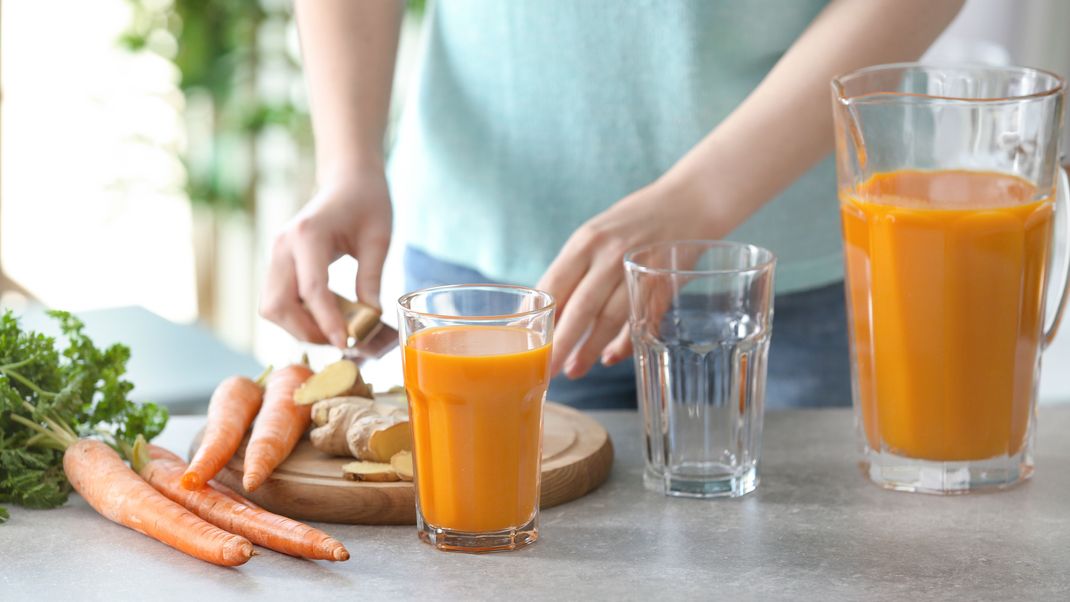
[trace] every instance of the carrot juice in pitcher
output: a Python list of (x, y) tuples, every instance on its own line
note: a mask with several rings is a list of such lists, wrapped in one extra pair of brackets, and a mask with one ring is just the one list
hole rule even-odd
[[(832, 79), (838, 193), (842, 218), (855, 423), (861, 449), (860, 466), (871, 482), (888, 489), (941, 495), (1010, 488), (1033, 475), (1037, 393), (1043, 351), (1055, 337), (1070, 289), (1066, 253), (1054, 254), (1066, 236), (1070, 183), (1059, 162), (1066, 83), (1056, 74), (1026, 67), (903, 63), (862, 68)], [(1046, 316), (1048, 298), (1056, 301)]]
[(1045, 281), (1052, 239), (1053, 199), (1039, 194), (1035, 186), (1018, 176), (984, 171), (907, 169), (877, 173), (841, 197), (856, 394), (863, 431), (870, 447), (913, 459), (948, 462), (970, 461), (1017, 454), (1024, 445), (1030, 423), (1043, 326)]

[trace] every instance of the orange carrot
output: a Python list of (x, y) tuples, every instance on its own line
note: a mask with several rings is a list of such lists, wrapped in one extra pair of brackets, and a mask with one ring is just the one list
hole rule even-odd
[(216, 475), (237, 451), (244, 435), (261, 407), (263, 397), (262, 376), (257, 382), (241, 376), (233, 376), (223, 381), (214, 391), (209, 404), (207, 422), (201, 443), (182, 478), (182, 485), (189, 490), (197, 490)]
[(147, 455), (135, 448), (134, 459), (135, 468), (144, 479), (171, 500), (178, 503), (203, 519), (226, 531), (246, 537), (254, 543), (292, 556), (326, 560), (347, 560), (350, 556), (343, 544), (321, 531), (294, 520), (268, 512), (245, 500), (232, 491), (233, 497), (213, 487), (206, 487), (196, 491), (189, 491), (179, 482), (186, 465), (176, 456), (163, 448), (147, 445)]
[(263, 510), (263, 508), (251, 500), (247, 499), (231, 488), (217, 481), (213, 480), (208, 482), (207, 486), (216, 491), (230, 498), (236, 502), (243, 504), (255, 510)]
[(309, 426), (311, 418), (311, 406), (295, 406), (293, 399), (294, 391), (314, 373), (304, 364), (293, 364), (271, 374), (266, 383), (263, 406), (254, 424), (248, 445), (245, 450), (243, 485), (246, 491), (255, 491), (285, 459), (289, 455)]
[[(245, 498), (229, 487), (213, 479), (207, 482), (206, 486), (211, 488), (223, 494), (237, 502), (244, 504), (256, 510), (262, 510), (263, 508), (254, 502)], [(150, 459), (155, 460), (165, 460), (178, 463), (185, 466), (185, 460), (176, 454), (164, 448), (153, 445), (147, 445), (146, 448)]]
[(166, 498), (129, 468), (115, 451), (100, 441), (81, 439), (69, 445), (64, 455), (64, 471), (75, 490), (99, 513), (108, 519), (144, 534), (194, 557), (223, 566), (234, 566), (245, 564), (253, 554), (253, 545), (244, 537), (227, 532), (203, 520), (176, 503)]
[[(143, 446), (146, 449), (149, 459), (154, 460), (168, 460), (168, 461), (184, 463), (184, 460), (178, 455), (165, 448), (155, 445), (147, 444)], [(137, 449), (133, 449), (131, 454), (137, 451)]]
[[(235, 501), (246, 505), (256, 510), (262, 510), (263, 508), (252, 501), (245, 498), (229, 487), (213, 479), (207, 482), (206, 486), (211, 488)], [(153, 445), (146, 446), (150, 460), (164, 460), (181, 464), (185, 467), (185, 461), (178, 455), (164, 448)]]

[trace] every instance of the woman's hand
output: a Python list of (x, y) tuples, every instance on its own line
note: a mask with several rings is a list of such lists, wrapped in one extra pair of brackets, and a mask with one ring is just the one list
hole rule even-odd
[(362, 301), (378, 307), (381, 275), (391, 236), (392, 210), (385, 175), (381, 169), (370, 169), (328, 181), (308, 204), (293, 218), (276, 238), (272, 250), (269, 269), (260, 302), (260, 314), (300, 339), (315, 343), (330, 343), (339, 347), (347, 346), (345, 327), (337, 301), (327, 287), (328, 267), (338, 257), (348, 254), (358, 260), (356, 295)]
[(302, 340), (344, 347), (347, 342), (341, 312), (327, 287), (328, 264), (346, 253), (359, 261), (355, 293), (361, 301), (378, 306), (381, 273), (391, 234), (392, 211), (383, 166), (383, 143), (389, 108), (395, 58), (404, 7), (403, 2), (353, 2), (346, 0), (296, 0), (294, 5), (314, 130), (317, 176), (322, 188), (303, 210), (286, 226), (273, 245), (268, 274), (260, 300), (260, 314)]
[(600, 359), (605, 366), (617, 363), (631, 354), (631, 342), (627, 323), (629, 306), (623, 263), (625, 252), (645, 244), (670, 240), (719, 238), (729, 231), (720, 226), (712, 204), (697, 178), (675, 177), (670, 174), (626, 197), (579, 228), (568, 240), (537, 286), (553, 294), (558, 304), (551, 374), (555, 375), (563, 369), (566, 376), (573, 379), (583, 376)]
[(867, 65), (916, 60), (955, 16), (964, 0), (872, 0), (867, 2), (831, 1), (747, 99), (655, 183), (628, 196), (582, 226), (568, 241), (538, 285), (556, 296), (559, 306), (552, 364), (553, 375), (563, 368), (567, 377), (577, 378), (585, 374), (600, 356), (607, 366), (628, 356), (631, 346), (625, 322), (629, 310), (622, 261), (625, 251), (646, 243), (671, 240), (720, 238), (729, 233), (828, 153), (832, 140), (832, 114), (828, 108), (830, 78)]

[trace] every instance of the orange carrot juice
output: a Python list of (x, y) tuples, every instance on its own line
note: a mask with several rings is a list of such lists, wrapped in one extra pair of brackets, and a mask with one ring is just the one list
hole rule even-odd
[(524, 328), (484, 326), (452, 326), (425, 329), (409, 337), (404, 349), (404, 369), (414, 440), (414, 454), (419, 504), (426, 521), (436, 527), (469, 532), (487, 532), (522, 526), (533, 518), (538, 498), (541, 451), (542, 406), (549, 381), (550, 343), (531, 339), (542, 336)]
[(841, 194), (853, 359), (863, 425), (870, 448), (912, 458), (936, 461), (970, 461), (1015, 454), (1022, 448), (1031, 413), (1043, 318), (1043, 292), (1053, 227), (1053, 201), (1040, 195), (1031, 183), (1014, 176), (988, 172), (904, 170), (877, 174), (848, 194)]

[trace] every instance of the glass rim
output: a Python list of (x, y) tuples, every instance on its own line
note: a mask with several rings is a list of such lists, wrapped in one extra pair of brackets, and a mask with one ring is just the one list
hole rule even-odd
[[(1066, 90), (1066, 80), (1055, 72), (1040, 68), (1015, 65), (994, 65), (974, 62), (952, 63), (900, 62), (863, 67), (832, 77), (831, 82), (837, 101), (843, 103), (882, 100), (889, 101), (898, 99), (913, 100), (920, 99), (973, 104), (977, 103), (992, 104), (1007, 103), (1043, 99), (1061, 94)], [(876, 73), (899, 71), (908, 71), (912, 69), (923, 71), (979, 71), (1041, 75), (1052, 80), (1053, 85), (1029, 94), (997, 97), (979, 97), (975, 98), (904, 92), (894, 91), (874, 91), (859, 95), (849, 96), (844, 92), (847, 84), (862, 77)]]
[[(641, 273), (698, 276), (735, 275), (759, 272), (771, 269), (776, 263), (777, 257), (771, 250), (753, 244), (731, 241), (703, 239), (690, 239), (684, 240), (668, 241), (649, 243), (628, 251), (625, 255), (623, 261), (626, 270)], [(747, 267), (710, 269), (704, 270), (664, 268), (650, 266), (639, 262), (635, 259), (636, 255), (659, 248), (679, 247), (680, 246), (705, 246), (707, 250), (712, 249), (746, 249), (764, 258)]]
[[(556, 308), (556, 301), (552, 294), (536, 288), (517, 285), (486, 283), (468, 283), (462, 284), (439, 285), (416, 290), (405, 294), (398, 298), (397, 303), (398, 308), (404, 313), (410, 315), (444, 321), (497, 321), (526, 318), (549, 312), (553, 312)], [(454, 290), (478, 290), (480, 289), (503, 292), (522, 293), (533, 293), (547, 301), (546, 306), (522, 312), (484, 316), (467, 316), (440, 314), (415, 310), (405, 306), (416, 297)]]

